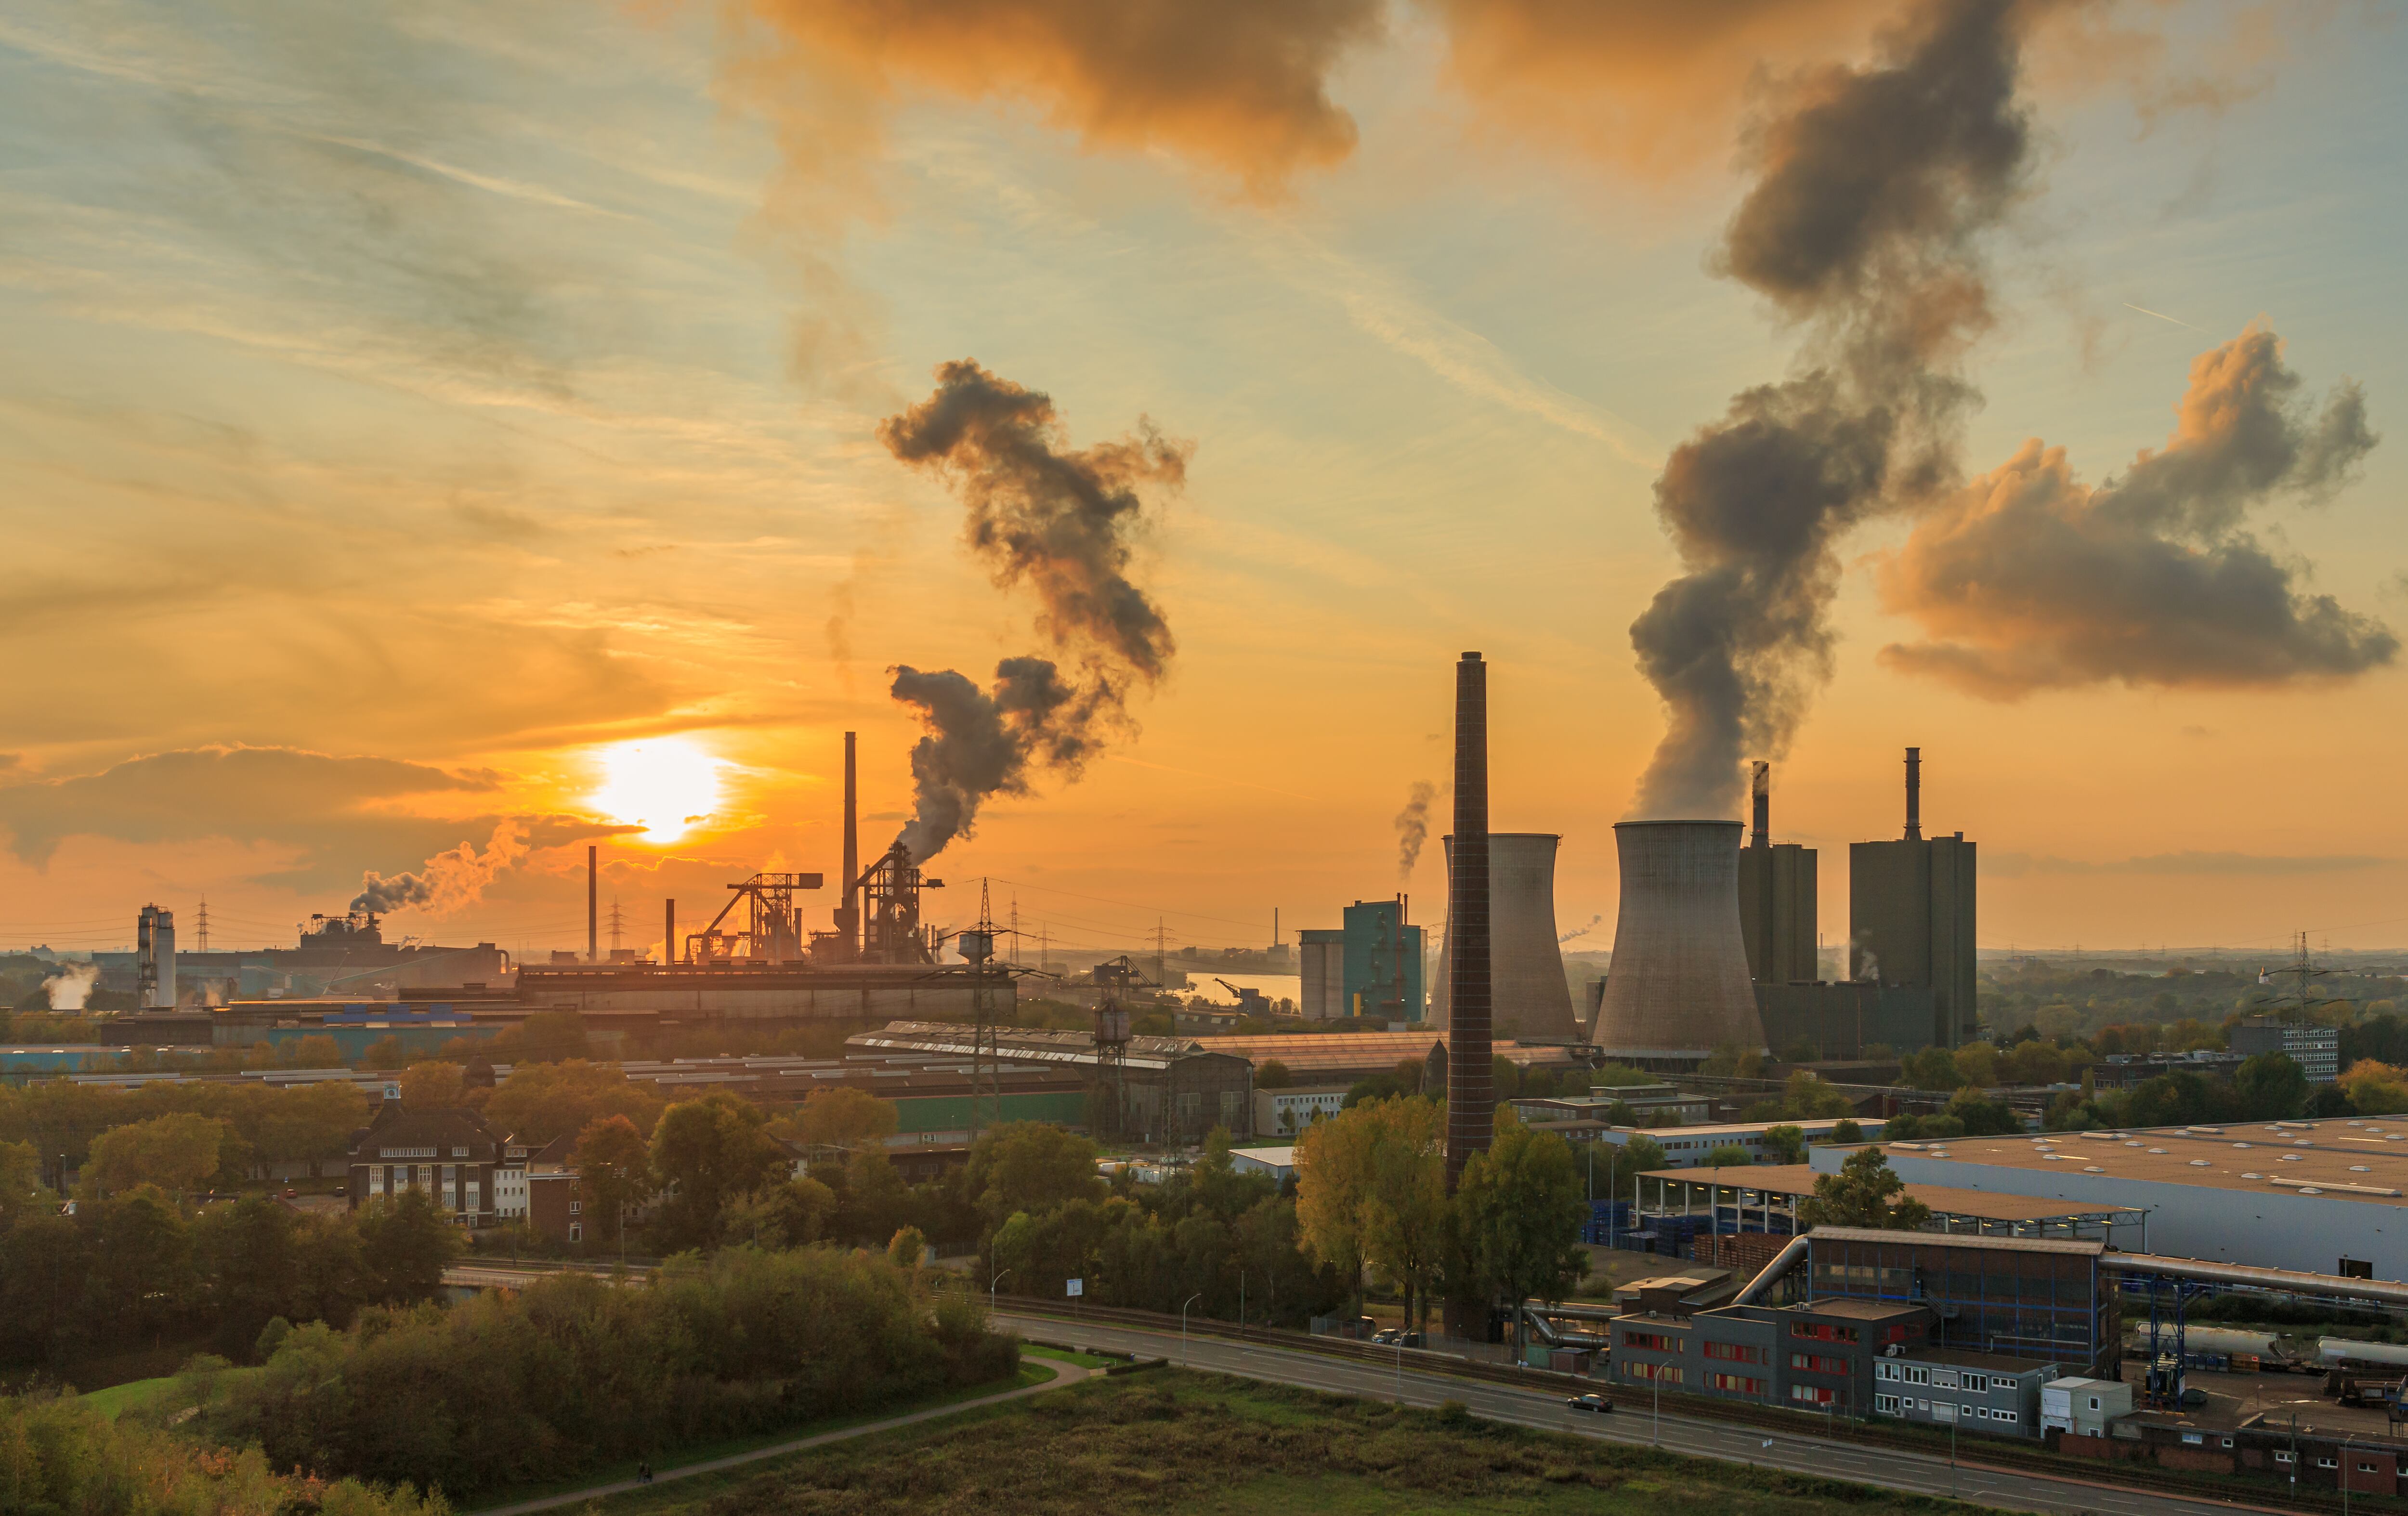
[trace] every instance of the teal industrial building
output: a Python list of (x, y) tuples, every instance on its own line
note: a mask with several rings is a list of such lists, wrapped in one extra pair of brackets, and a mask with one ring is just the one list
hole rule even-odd
[(1426, 1015), (1425, 929), (1403, 921), (1407, 904), (1402, 897), (1388, 900), (1358, 901), (1344, 908), (1340, 929), (1309, 929), (1300, 933), (1301, 989), (1299, 1009), (1308, 1021), (1369, 1016), (1396, 1023), (1422, 1022)]

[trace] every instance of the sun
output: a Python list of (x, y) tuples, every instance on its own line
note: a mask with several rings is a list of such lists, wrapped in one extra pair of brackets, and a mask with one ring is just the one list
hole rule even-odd
[(721, 805), (724, 762), (685, 738), (669, 737), (620, 743), (597, 750), (595, 755), (601, 770), (601, 782), (589, 797), (593, 806), (619, 823), (643, 826), (641, 840), (656, 843), (673, 842), (708, 819)]

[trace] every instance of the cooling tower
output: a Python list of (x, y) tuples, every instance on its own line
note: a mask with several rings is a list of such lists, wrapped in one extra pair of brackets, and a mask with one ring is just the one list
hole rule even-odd
[(1740, 918), (1737, 877), (1741, 822), (1720, 821), (1622, 822), (1615, 826), (1621, 873), (1620, 906), (1609, 975), (1592, 1040), (1610, 1051), (1652, 1055), (1704, 1051), (1728, 1044), (1761, 1050), (1766, 1043), (1751, 981)]
[[(1581, 1037), (1559, 951), (1554, 902), (1554, 875), (1558, 834), (1489, 834), (1491, 992), (1491, 1024), (1494, 1038), (1577, 1041)], [(1432, 1013), (1436, 1025), (1450, 1025), (1452, 1007), (1445, 998), (1455, 945), (1454, 921), (1450, 915)], [(1455, 842), (1452, 836), (1441, 839), (1452, 876)]]

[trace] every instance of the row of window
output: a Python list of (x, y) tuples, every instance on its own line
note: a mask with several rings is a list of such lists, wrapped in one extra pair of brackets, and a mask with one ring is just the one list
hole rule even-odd
[(1769, 1350), (1750, 1345), (1708, 1340), (1702, 1344), (1701, 1352), (1705, 1358), (1742, 1363), (1762, 1364), (1769, 1362)]
[(1625, 1346), (1658, 1352), (1682, 1352), (1684, 1348), (1685, 1338), (1669, 1335), (1626, 1331)]
[[(1875, 1379), (1920, 1385), (1932, 1384), (1942, 1388), (1958, 1388), (1969, 1392), (1987, 1393), (1993, 1385), (1991, 1376), (1983, 1373), (1944, 1369), (1935, 1370), (1921, 1366), (1883, 1360), (1875, 1363)], [(2002, 1387), (2012, 1380), (2010, 1376), (1999, 1376)]]
[(1856, 1327), (1833, 1323), (1793, 1320), (1790, 1324), (1790, 1335), (1794, 1337), (1823, 1341), (1855, 1343), (1859, 1340), (1858, 1331)]
[(1789, 1359), (1789, 1366), (1792, 1369), (1825, 1374), (1844, 1375), (1849, 1372), (1849, 1362), (1843, 1357), (1799, 1352), (1792, 1352)]
[(1709, 1389), (1760, 1397), (1766, 1391), (1766, 1382), (1761, 1380), (1729, 1374), (1716, 1373), (1709, 1376), (1707, 1381)]
[(1684, 1382), (1683, 1369), (1678, 1366), (1654, 1364), (1631, 1361), (1624, 1363), (1622, 1366), (1626, 1378), (1641, 1381), (1660, 1380), (1666, 1383), (1678, 1385)]
[[(1932, 1401), (1891, 1394), (1875, 1394), (1874, 1401), (1876, 1413), (1896, 1415), (1920, 1409), (1928, 1413), (1933, 1409)], [(1958, 1408), (1962, 1418), (1968, 1420), (1982, 1419), (2009, 1423), (2020, 1423), (2020, 1411), (2009, 1409), (1996, 1409), (1966, 1405)]]

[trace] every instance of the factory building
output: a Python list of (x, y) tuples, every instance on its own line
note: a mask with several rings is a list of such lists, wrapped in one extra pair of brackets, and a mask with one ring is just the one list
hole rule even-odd
[(1819, 980), (1817, 851), (1795, 843), (1773, 843), (1770, 824), (1770, 765), (1758, 760), (1752, 769), (1752, 833), (1738, 860), (1738, 888), (1741, 926), (1750, 977), (1758, 983), (1778, 985)]
[[(2123, 1250), (2330, 1275), (2398, 1278), (2408, 1236), (2408, 1117), (2016, 1136), (1883, 1144), (1887, 1164), (1911, 1185), (1925, 1184), (2078, 1204), (2096, 1211), (2121, 1210), (2132, 1218), (2113, 1227), (2113, 1240)], [(1852, 1149), (1810, 1148), (1808, 1162), (1819, 1173), (1836, 1173)]]
[(1614, 827), (1621, 869), (1621, 891), (1612, 965), (1590, 1039), (1614, 1057), (1636, 1061), (1695, 1059), (1725, 1045), (1758, 1051), (1767, 1045), (1751, 978), (1739, 903), (1738, 872), (1740, 822), (1717, 821), (1621, 822)]
[(2340, 1075), (2338, 1027), (2303, 1024), (2270, 1016), (2246, 1017), (2231, 1029), (2228, 1040), (2229, 1051), (2243, 1059), (2258, 1053), (2282, 1052), (2298, 1064), (2311, 1083), (2333, 1084)]
[(1308, 929), (1300, 933), (1302, 971), (1299, 1009), (1307, 1021), (1371, 1016), (1396, 1024), (1423, 1022), (1426, 1011), (1425, 929), (1403, 922), (1406, 901), (1401, 899), (1356, 902), (1343, 909), (1341, 929)]
[(1976, 846), (1959, 834), (1925, 838), (1920, 819), (1920, 749), (1906, 749), (1906, 823), (1902, 838), (1850, 845), (1850, 979), (1888, 987), (1928, 987), (1934, 999), (1928, 1042), (1953, 1047), (1976, 1039)]
[[(1005, 1064), (1076, 1070), (1104, 1097), (1122, 1103), (1128, 1137), (1143, 1143), (1192, 1144), (1199, 1142), (1217, 1125), (1241, 1140), (1254, 1136), (1253, 1064), (1243, 1055), (1210, 1051), (1197, 1039), (1136, 1036), (1113, 1051), (1100, 1048), (1092, 1033), (1007, 1027), (995, 1033), (994, 1051)], [(977, 1031), (972, 1025), (900, 1021), (848, 1037), (846, 1046), (867, 1051), (923, 1052), (958, 1060), (977, 1057)]]
[[(1554, 833), (1492, 833), (1488, 835), (1490, 930), (1491, 1031), (1498, 1039), (1574, 1041), (1581, 1036), (1558, 942), (1554, 889), (1555, 868), (1560, 836)], [(1432, 1025), (1447, 1026), (1454, 922), (1451, 913), (1431, 1008)], [(1455, 840), (1451, 835), (1441, 839), (1452, 880)]]

